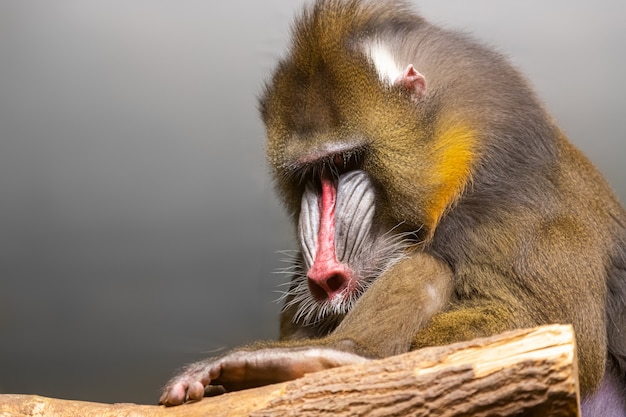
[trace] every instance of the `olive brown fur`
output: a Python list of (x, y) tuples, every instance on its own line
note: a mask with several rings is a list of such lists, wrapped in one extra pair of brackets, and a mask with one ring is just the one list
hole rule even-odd
[(318, 0), (306, 7), (293, 26), (292, 43), (265, 87), (259, 105), (267, 136), (266, 152), (278, 195), (292, 219), (301, 247), (290, 270), (292, 277), (281, 319), (281, 341), (256, 343), (220, 357), (190, 365), (167, 384), (160, 402), (170, 406), (201, 397), (210, 386), (222, 385), (229, 390), (292, 379), (304, 373), (434, 345), (442, 345), (516, 329), (552, 323), (572, 323), (577, 339), (584, 416), (626, 415), (626, 213), (600, 173), (566, 138), (522, 75), (501, 55), (464, 34), (432, 26), (403, 1)]
[[(626, 375), (626, 214), (602, 176), (581, 153), (570, 144), (523, 77), (503, 56), (456, 32), (443, 30), (426, 22), (402, 2), (328, 1), (317, 1), (294, 26), (294, 38), (289, 54), (280, 64), (261, 101), (262, 114), (268, 130), (268, 156), (275, 175), (278, 192), (292, 216), (298, 218), (302, 183), (296, 172), (303, 168), (296, 159), (302, 148), (337, 139), (359, 139), (362, 168), (375, 178), (380, 196), (378, 211), (384, 222), (401, 225), (405, 230), (421, 230), (424, 251), (448, 263), (454, 274), (454, 293), (449, 310), (435, 316), (430, 325), (415, 335), (413, 348), (447, 343), (545, 323), (572, 323), (577, 333), (583, 395), (595, 390), (608, 363), (621, 375)], [(428, 79), (428, 91), (422, 101), (414, 104), (393, 88), (381, 88), (375, 69), (358, 46), (374, 37), (398, 46), (395, 59), (412, 63)]]

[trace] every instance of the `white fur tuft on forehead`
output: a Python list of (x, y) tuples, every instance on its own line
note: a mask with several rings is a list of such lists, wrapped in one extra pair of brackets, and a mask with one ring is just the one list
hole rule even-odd
[(379, 40), (371, 40), (371, 41), (364, 43), (364, 53), (370, 58), (378, 73), (381, 81), (392, 84), (398, 79), (402, 72), (399, 65), (395, 60), (386, 44)]

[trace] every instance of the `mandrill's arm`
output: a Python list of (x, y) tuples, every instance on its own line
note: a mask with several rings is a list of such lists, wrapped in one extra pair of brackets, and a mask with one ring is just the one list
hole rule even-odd
[(165, 386), (159, 404), (177, 405), (190, 400), (200, 400), (207, 393), (219, 392), (216, 387), (222, 385), (226, 391), (237, 390), (295, 379), (308, 373), (339, 366), (361, 362), (371, 358), (384, 357), (409, 351), (414, 335), (425, 326), (434, 314), (446, 308), (451, 295), (452, 283), (452, 273), (446, 265), (424, 252), (416, 252), (399, 262), (374, 282), (346, 316), (340, 325), (328, 336), (318, 339), (277, 342), (264, 342), (232, 352), (224, 356), (191, 364)]

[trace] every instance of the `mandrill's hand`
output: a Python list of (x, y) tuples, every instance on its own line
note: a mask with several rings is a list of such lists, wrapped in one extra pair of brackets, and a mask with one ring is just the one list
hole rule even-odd
[(158, 404), (169, 406), (178, 405), (188, 401), (199, 400), (205, 396), (205, 391), (209, 395), (267, 385), (292, 380), (309, 373), (344, 365), (364, 362), (368, 359), (355, 354), (329, 348), (296, 347), (288, 348), (267, 348), (251, 351), (237, 351), (217, 359), (211, 359), (194, 363), (186, 367), (181, 373), (170, 380), (164, 388)]

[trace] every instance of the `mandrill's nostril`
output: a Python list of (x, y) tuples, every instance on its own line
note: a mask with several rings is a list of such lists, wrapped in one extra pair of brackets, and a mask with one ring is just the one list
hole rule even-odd
[(328, 288), (332, 293), (336, 293), (340, 292), (346, 287), (347, 283), (347, 278), (340, 274), (335, 274), (326, 280), (326, 284)]
[(308, 287), (311, 294), (313, 298), (317, 301), (322, 301), (327, 299), (327, 294), (324, 288), (323, 288), (315, 281), (309, 278), (308, 281)]
[(314, 279), (310, 277), (308, 279), (308, 283), (309, 289), (314, 299), (319, 300), (317, 301), (329, 300), (341, 293), (348, 285), (349, 281), (349, 277), (342, 273), (335, 273), (326, 277)]

